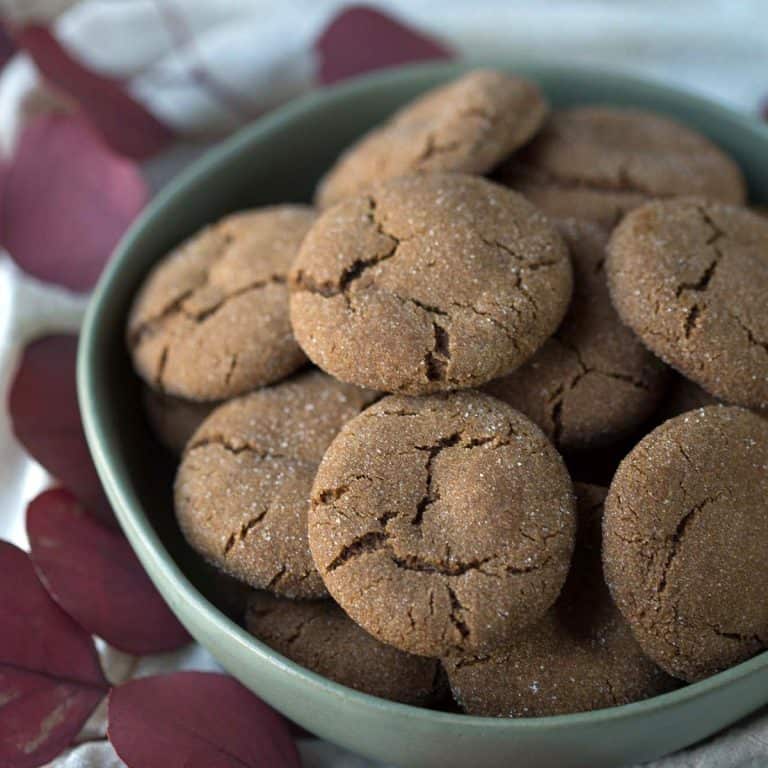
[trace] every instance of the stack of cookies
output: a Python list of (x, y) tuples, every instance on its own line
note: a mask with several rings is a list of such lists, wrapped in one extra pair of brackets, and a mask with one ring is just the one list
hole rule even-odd
[(718, 672), (768, 647), (768, 378), (768, 220), (746, 208), (745, 183), (737, 164), (707, 139), (666, 117), (632, 109), (586, 106), (552, 113), (535, 84), (502, 72), (475, 70), (409, 104), (346, 151), (319, 184), (314, 206), (282, 205), (237, 213), (205, 228), (166, 257), (149, 275), (131, 310), (127, 335), (136, 370), (145, 383), (147, 413), (159, 437), (181, 457), (175, 484), (176, 519), (188, 543), (206, 562), (250, 588), (244, 623), (263, 643), (321, 675), (370, 694), (415, 705), (449, 707), (484, 716), (535, 716), (590, 710), (639, 700)]

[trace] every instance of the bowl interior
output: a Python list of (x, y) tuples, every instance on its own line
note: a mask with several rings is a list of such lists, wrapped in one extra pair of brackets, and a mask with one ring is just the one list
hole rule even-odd
[[(309, 202), (317, 180), (346, 145), (416, 94), (459, 73), (461, 65), (427, 65), (384, 73), (312, 94), (258, 121), (210, 153), (159, 194), (121, 242), (97, 288), (81, 336), (78, 381), (86, 433), (104, 485), (121, 522), (145, 566), (173, 608), (192, 631), (226, 663), (237, 647), (239, 663), (270, 664), (270, 669), (330, 697), (344, 697), (355, 706), (406, 722), (428, 723), (435, 727), (495, 729), (558, 728), (585, 723), (598, 724), (650, 711), (653, 707), (678, 705), (768, 667), (768, 653), (703, 682), (652, 700), (610, 710), (551, 718), (499, 721), (421, 710), (375, 699), (340, 687), (292, 664), (250, 637), (210, 603), (216, 600), (216, 585), (183, 542), (174, 522), (172, 502), (173, 461), (153, 438), (142, 414), (139, 382), (132, 372), (123, 337), (131, 299), (150, 267), (180, 240), (230, 211), (273, 202)], [(768, 131), (748, 119), (686, 93), (621, 75), (512, 61), (496, 61), (492, 64), (536, 79), (556, 107), (596, 102), (649, 108), (675, 117), (709, 136), (739, 161), (747, 176), (753, 202), (768, 201)]]

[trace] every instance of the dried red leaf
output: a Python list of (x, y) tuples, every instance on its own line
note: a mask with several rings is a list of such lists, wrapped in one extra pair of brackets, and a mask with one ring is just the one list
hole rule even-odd
[(315, 46), (319, 61), (319, 81), (325, 85), (373, 70), (383, 69), (420, 61), (450, 59), (454, 54), (447, 46), (436, 40), (404, 25), (389, 16), (371, 8), (359, 6), (349, 8), (338, 15), (329, 25), (318, 39)]
[(138, 655), (174, 650), (190, 641), (189, 635), (169, 609), (153, 585), (127, 542), (120, 533), (103, 525), (88, 514), (68, 490), (56, 489), (42, 493), (28, 507), (26, 520), (32, 559), (51, 595), (83, 627), (118, 649)]
[(109, 700), (108, 736), (120, 758), (131, 768), (299, 768), (300, 760), (284, 719), (232, 678), (226, 675), (188, 671), (132, 680), (112, 690)]
[(119, 81), (92, 72), (68, 53), (47, 27), (36, 25), (19, 28), (15, 33), (16, 45), (26, 50), (46, 79), (77, 102), (111, 147), (122, 154), (139, 160), (157, 153), (173, 139), (173, 132), (126, 92)]
[(0, 541), (0, 683), (0, 764), (5, 768), (30, 768), (48, 763), (70, 743), (108, 690), (90, 635), (54, 603), (39, 581), (27, 554), (9, 543)]
[(77, 337), (69, 335), (56, 335), (36, 341), (26, 347), (10, 390), (8, 405), (14, 433), (29, 454), (41, 464), (64, 485), (72, 490), (83, 503), (103, 520), (114, 521), (111, 510), (104, 494), (89, 453), (82, 426), (77, 398), (75, 377)]
[(24, 270), (44, 280), (82, 291), (93, 286), (117, 241), (148, 199), (148, 188), (135, 164), (111, 151), (82, 115), (48, 113), (35, 117), (25, 126), (13, 157), (7, 166), (0, 220), (0, 242)]

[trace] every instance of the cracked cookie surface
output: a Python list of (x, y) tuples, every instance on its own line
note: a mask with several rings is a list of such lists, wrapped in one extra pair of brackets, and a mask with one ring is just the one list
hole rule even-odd
[(288, 308), (287, 274), (302, 240), (314, 219), (314, 212), (306, 206), (282, 205), (233, 214), (206, 228), (175, 249), (150, 272), (136, 298), (129, 317), (127, 340), (137, 372), (153, 389), (197, 402), (222, 400), (284, 378), (307, 362), (291, 331)]
[(569, 568), (575, 529), (574, 501), (570, 479), (560, 456), (533, 422), (500, 401), (473, 391), (421, 398), (388, 396), (345, 425), (325, 454), (313, 486), (309, 520), (309, 538), (313, 559), (330, 593), (353, 619), (377, 638), (403, 650), (429, 657), (484, 650), (504, 645), (522, 628), (540, 618), (557, 598)]
[(294, 601), (277, 598), (262, 592), (255, 592), (249, 597), (245, 618), (246, 628), (261, 641), (298, 664), (338, 683), (381, 698), (419, 706), (429, 705), (437, 697), (440, 678), (439, 661), (405, 653), (376, 639), (357, 625), (331, 600)]
[(531, 138), (542, 124), (548, 112), (547, 104), (537, 86), (522, 78), (492, 70), (474, 70), (454, 81), (431, 91), (401, 109), (383, 125), (373, 130), (344, 152), (317, 187), (316, 202), (326, 208), (342, 199), (362, 193), (371, 183), (411, 173), (449, 171), (483, 174)]
[(571, 264), (562, 238), (542, 214), (516, 193), (477, 177), (453, 173), (404, 177), (372, 186), (367, 195), (347, 200), (322, 213), (304, 241), (291, 274), (291, 317), (296, 338), (310, 358), (320, 367), (344, 381), (389, 392), (418, 394), (477, 386), (512, 370), (530, 357), (557, 328), (567, 308), (572, 288)]
[(217, 408), (189, 440), (175, 482), (175, 514), (186, 540), (204, 559), (247, 584), (290, 597), (312, 598), (325, 595), (323, 584), (312, 562), (308, 546), (306, 524), (310, 493), (316, 470), (325, 450), (344, 422), (361, 412), (378, 395), (334, 380), (319, 371), (310, 371), (280, 384), (232, 400)]
[(737, 407), (710, 406), (670, 419), (642, 440), (622, 462), (612, 483), (605, 507), (603, 556), (606, 578), (617, 604), (646, 653), (669, 673), (686, 681), (702, 679), (752, 656), (768, 646), (768, 604), (765, 599), (768, 557), (768, 422), (750, 411)]
[(574, 269), (574, 294), (568, 313), (556, 332), (531, 359), (508, 376), (489, 383), (483, 390), (508, 403), (528, 416), (564, 451), (576, 451), (602, 444), (608, 444), (624, 437), (650, 417), (663, 394), (666, 378), (665, 367), (641, 343), (632, 331), (621, 323), (611, 303), (604, 268), (608, 235), (604, 229), (592, 223), (567, 220), (557, 224), (569, 248)]
[(521, 192), (546, 213), (556, 218), (574, 217), (594, 220), (612, 228), (625, 213), (653, 198), (686, 195), (700, 195), (730, 203), (743, 204), (746, 195), (744, 177), (734, 161), (702, 135), (666, 117), (641, 110), (610, 107), (579, 107), (554, 113), (534, 141), (497, 172), (497, 177), (504, 183)]
[(768, 408), (768, 313), (765, 306), (768, 293), (768, 221), (748, 210), (695, 198), (648, 203), (627, 216), (612, 234), (606, 267), (612, 299), (621, 317), (652, 351), (720, 400), (759, 410)]
[(484, 716), (509, 717), (536, 717), (586, 711), (625, 704), (665, 692), (675, 686), (675, 681), (646, 657), (613, 602), (603, 577), (601, 558), (601, 521), (606, 488), (576, 483), (578, 529), (573, 562), (565, 585), (557, 601), (543, 619), (521, 633), (510, 646), (488, 655), (445, 660), (444, 664), (454, 696), (466, 713)]

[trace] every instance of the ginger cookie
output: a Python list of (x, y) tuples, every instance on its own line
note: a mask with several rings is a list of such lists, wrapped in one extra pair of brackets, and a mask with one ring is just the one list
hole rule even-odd
[(405, 651), (431, 657), (488, 650), (507, 644), (521, 628), (540, 619), (558, 596), (568, 571), (574, 541), (575, 515), (571, 482), (560, 456), (533, 422), (500, 401), (475, 391), (421, 398), (388, 396), (346, 424), (326, 452), (313, 485), (309, 522), (309, 538), (313, 559), (328, 589), (347, 614), (375, 637)]
[(384, 391), (419, 394), (477, 386), (514, 369), (532, 355), (557, 328), (567, 309), (572, 287), (571, 265), (563, 240), (542, 214), (517, 194), (478, 177), (455, 174), (432, 174), (400, 178), (372, 186), (368, 195), (347, 200), (322, 213), (304, 241), (291, 274), (291, 315), (295, 336), (308, 356), (320, 367), (343, 381)]
[(307, 360), (294, 340), (289, 322), (287, 274), (300, 244), (315, 216), (307, 206), (282, 205), (234, 214), (199, 232), (162, 260), (150, 273), (136, 298), (129, 319), (127, 336), (136, 371), (153, 389), (190, 400), (213, 401), (229, 398), (281, 379), (303, 366)]
[(374, 129), (343, 153), (318, 186), (316, 201), (320, 207), (327, 207), (343, 199), (364, 193), (370, 184), (398, 176), (421, 172), (454, 171), (476, 174), (484, 174), (531, 138), (542, 124), (548, 112), (546, 101), (536, 85), (522, 78), (496, 70), (473, 70), (454, 81), (430, 91), (401, 109), (383, 125)]
[(587, 711), (625, 704), (662, 693), (674, 687), (677, 683), (646, 657), (612, 601), (603, 577), (600, 551), (602, 510), (606, 489), (577, 483), (575, 487), (578, 501), (578, 532), (572, 567), (560, 597), (544, 619), (522, 632), (510, 646), (486, 656), (446, 659), (444, 664), (454, 696), (465, 712), (476, 715), (502, 717), (536, 717)]
[(618, 606), (645, 652), (671, 675), (692, 682), (716, 673), (758, 653), (768, 645), (768, 603), (765, 598), (768, 569), (768, 421), (743, 408), (712, 406), (683, 414), (664, 423), (642, 440), (622, 462), (611, 485), (605, 507), (603, 556), (606, 578)]
[(142, 388), (142, 399), (146, 415), (153, 432), (163, 445), (176, 456), (181, 455), (188, 440), (204, 420), (220, 403), (198, 402), (175, 397), (158, 392), (145, 385)]
[(177, 519), (187, 542), (206, 560), (249, 585), (289, 597), (309, 598), (325, 596), (324, 586), (312, 562), (307, 541), (306, 521), (311, 487), (319, 461), (343, 423), (363, 410), (377, 395), (334, 380), (320, 372), (310, 371), (280, 384), (232, 400), (217, 408), (205, 421), (187, 444), (175, 482), (175, 503)]
[(255, 592), (249, 597), (245, 619), (246, 629), (268, 646), (297, 663), (333, 681), (365, 693), (398, 702), (420, 706), (430, 704), (436, 699), (440, 669), (438, 661), (405, 653), (372, 637), (347, 616), (334, 602), (329, 600), (295, 601), (278, 598), (262, 592)]
[(646, 349), (630, 329), (622, 324), (611, 303), (604, 268), (608, 235), (605, 230), (591, 223), (570, 220), (560, 222), (558, 226), (569, 248), (574, 269), (574, 294), (568, 313), (557, 331), (530, 360), (506, 377), (494, 381), (484, 387), (485, 391), (505, 401), (531, 418), (561, 450), (570, 452), (615, 442), (632, 432), (651, 416), (663, 393), (666, 380), (666, 367)]
[(521, 192), (546, 213), (556, 218), (587, 218), (611, 227), (626, 213), (649, 199), (685, 195), (700, 195), (730, 203), (741, 204), (745, 201), (746, 189), (743, 174), (734, 161), (702, 135), (666, 117), (644, 110), (599, 106), (571, 108), (554, 113), (535, 140), (496, 174), (502, 182)]
[(768, 408), (768, 313), (765, 309), (768, 292), (768, 221), (748, 210), (695, 198), (650, 202), (628, 215), (611, 236), (607, 271), (612, 298), (620, 316), (656, 354), (719, 399), (758, 410)]

